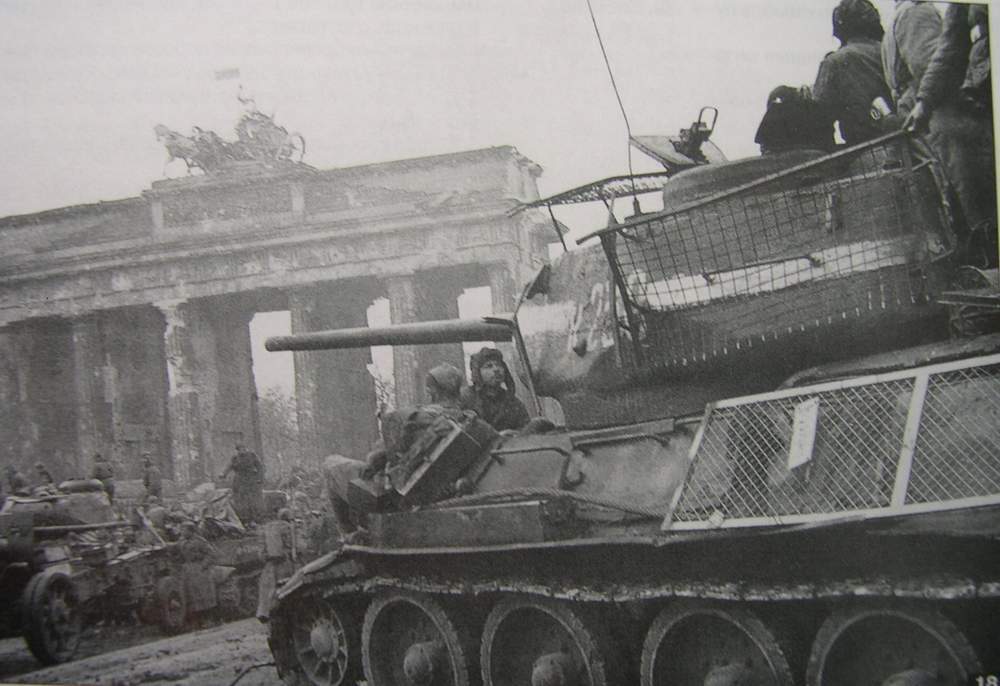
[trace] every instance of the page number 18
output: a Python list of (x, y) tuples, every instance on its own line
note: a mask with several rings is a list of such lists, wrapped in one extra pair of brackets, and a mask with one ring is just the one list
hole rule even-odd
[(1000, 680), (997, 675), (991, 675), (982, 675), (976, 676), (973, 682), (974, 686), (1000, 686)]

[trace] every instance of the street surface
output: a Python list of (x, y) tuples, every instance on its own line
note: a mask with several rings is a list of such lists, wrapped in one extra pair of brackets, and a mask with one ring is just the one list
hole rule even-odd
[[(129, 627), (88, 631), (81, 646), (81, 654), (90, 656), (65, 664), (39, 670), (22, 639), (0, 640), (0, 680), (4, 683), (105, 685), (110, 686), (160, 685), (197, 686), (227, 686), (252, 665), (272, 662), (266, 643), (266, 630), (256, 619), (247, 619), (178, 636), (161, 638), (153, 627)], [(251, 670), (238, 682), (240, 686), (262, 686), (280, 683), (274, 667), (268, 666)]]

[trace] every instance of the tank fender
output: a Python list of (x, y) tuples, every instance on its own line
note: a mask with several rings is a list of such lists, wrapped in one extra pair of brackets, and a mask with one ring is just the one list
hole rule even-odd
[(291, 594), (304, 585), (318, 578), (331, 579), (341, 579), (359, 576), (364, 573), (364, 567), (358, 560), (348, 557), (345, 549), (339, 549), (324, 555), (296, 570), (276, 591), (275, 598), (279, 601)]

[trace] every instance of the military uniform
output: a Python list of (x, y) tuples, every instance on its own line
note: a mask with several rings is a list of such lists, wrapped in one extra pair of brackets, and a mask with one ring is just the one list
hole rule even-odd
[(879, 41), (864, 38), (851, 39), (837, 50), (826, 55), (821, 63), (811, 95), (832, 121), (839, 121), (841, 135), (847, 144), (854, 145), (876, 137), (881, 133), (879, 126), (870, 116), (871, 102), (881, 96), (887, 103), (891, 97), (883, 76)]
[(892, 27), (883, 41), (882, 50), (885, 74), (902, 115), (908, 114), (919, 100), (930, 113), (927, 136), (932, 148), (941, 160), (949, 180), (955, 189), (968, 227), (974, 231), (966, 240), (985, 241), (986, 267), (996, 261), (996, 193), (989, 74), (988, 26), (985, 6), (950, 4), (942, 20), (931, 4), (909, 2), (898, 2)]
[(232, 484), (233, 506), (237, 514), (244, 523), (256, 522), (260, 519), (263, 508), (263, 466), (259, 458), (253, 451), (239, 450), (233, 457), (226, 473), (232, 471), (234, 475)]

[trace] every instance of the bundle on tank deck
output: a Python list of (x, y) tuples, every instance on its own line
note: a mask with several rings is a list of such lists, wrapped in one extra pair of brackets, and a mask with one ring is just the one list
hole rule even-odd
[[(268, 639), (285, 683), (333, 686), (365, 678), (369, 684), (544, 684), (680, 686), (759, 684), (826, 686), (957, 683), (1000, 670), (1000, 652), (993, 625), (1000, 608), (1000, 291), (989, 283), (996, 271), (984, 272), (975, 292), (953, 287), (963, 271), (956, 257), (956, 231), (939, 168), (907, 135), (896, 134), (829, 155), (811, 152), (693, 166), (666, 181), (664, 211), (637, 215), (597, 232), (600, 244), (567, 253), (544, 268), (526, 288), (514, 315), (439, 327), (442, 340), (512, 340), (536, 393), (560, 400), (568, 426), (500, 437), (482, 448), (455, 479), (445, 447), (427, 452), (425, 473), (449, 475), (429, 489), (434, 498), (398, 508), (402, 492), (390, 485), (359, 512), (367, 534), (298, 570), (277, 592)], [(432, 323), (415, 330), (324, 332), (270, 341), (269, 349), (426, 342)]]

